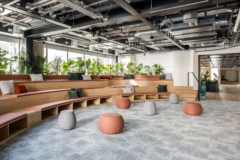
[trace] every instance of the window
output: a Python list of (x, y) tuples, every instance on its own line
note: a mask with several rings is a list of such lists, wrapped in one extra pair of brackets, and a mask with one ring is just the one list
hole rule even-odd
[(130, 61), (131, 63), (131, 56), (121, 56), (119, 62), (121, 62), (123, 65), (126, 70), (127, 63), (128, 64)]
[[(60, 57), (62, 61), (67, 61), (67, 51), (62, 50), (48, 49), (48, 62), (52, 62), (56, 56)], [(67, 49), (65, 48), (64, 48), (65, 50)]]
[(100, 63), (105, 65), (108, 64), (112, 64), (113, 60), (113, 58), (109, 56), (105, 57), (98, 57), (100, 62)]
[(92, 61), (94, 60), (92, 59), (96, 60), (97, 58), (97, 56), (87, 55), (85, 55), (85, 61), (89, 59)]
[(10, 58), (14, 56), (17, 56), (19, 52), (18, 44), (17, 43), (13, 43), (9, 42), (0, 41), (0, 48), (3, 50), (1, 51), (6, 50), (6, 55), (9, 59)]
[(69, 54), (68, 57), (68, 59), (71, 59), (75, 61), (80, 57), (82, 57), (83, 60), (83, 54), (71, 52), (67, 53)]

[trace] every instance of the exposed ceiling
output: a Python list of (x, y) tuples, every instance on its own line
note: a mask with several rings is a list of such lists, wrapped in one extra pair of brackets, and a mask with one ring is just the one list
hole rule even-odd
[(239, 69), (240, 67), (240, 53), (238, 54), (231, 54), (217, 55), (201, 56), (200, 57), (200, 61), (201, 67), (219, 68), (232, 69)]
[(235, 46), (240, 44), (239, 34), (240, 28), (240, 11), (239, 13), (240, 4), (239, 0), (170, 0), (166, 1), (162, 0), (85, 0), (77, 0), (4, 0), (0, 9), (0, 22), (2, 23), (0, 30), (8, 32), (11, 27), (10, 32), (15, 33), (22, 33), (26, 37), (30, 37), (47, 42), (53, 42), (65, 44), (64, 40), (71, 40), (71, 45), (79, 48), (106, 53), (114, 51), (117, 53), (126, 54), (164, 51), (179, 50), (187, 50), (191, 49), (200, 51), (205, 50), (225, 48), (231, 46)]

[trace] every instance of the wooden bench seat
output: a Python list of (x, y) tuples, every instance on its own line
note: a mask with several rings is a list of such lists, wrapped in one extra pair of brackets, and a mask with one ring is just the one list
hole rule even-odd
[(122, 97), (129, 98), (131, 101), (140, 100), (157, 99), (155, 100), (160, 99), (168, 99), (170, 94), (172, 93), (170, 92), (136, 92), (134, 93), (127, 93), (119, 94), (118, 97)]
[(1, 143), (7, 140), (13, 136), (19, 133), (27, 128), (27, 114), (23, 113), (8, 113), (0, 115), (0, 143)]
[[(49, 90), (35, 91), (23, 93), (15, 94), (9, 94), (3, 95), (0, 97), (5, 98), (14, 98), (26, 96), (40, 94), (50, 93), (54, 92), (69, 91), (71, 90), (71, 88), (68, 88), (64, 89), (55, 89)], [(83, 90), (90, 89), (95, 89), (104, 88), (100, 86), (98, 87), (90, 87), (82, 88)]]
[(101, 96), (96, 96), (84, 97), (72, 99), (64, 100), (59, 101), (55, 102), (48, 103), (35, 106), (26, 108), (28, 110), (35, 110), (39, 111), (46, 110), (50, 108), (52, 108), (56, 106), (63, 105), (71, 103), (79, 102), (81, 101), (92, 100), (100, 98), (109, 98), (112, 96), (110, 95), (99, 95)]
[(3, 127), (1, 126), (5, 125), (9, 123), (17, 120), (27, 116), (27, 114), (23, 113), (5, 113), (7, 114), (0, 115), (0, 127)]
[(10, 94), (2, 95), (1, 97), (5, 98), (9, 97), (10, 98), (14, 98), (26, 96), (40, 94), (42, 94), (54, 92), (69, 91), (72, 89), (70, 88), (66, 88), (68, 89), (56, 89), (50, 90), (36, 91), (23, 93), (15, 94)]
[(64, 100), (53, 102), (47, 103), (29, 107), (26, 108), (26, 110), (30, 110), (41, 111), (41, 121), (52, 117), (57, 115), (63, 110), (72, 110), (79, 109), (90, 106), (94, 105), (98, 105), (108, 103), (112, 103), (113, 101), (113, 96), (111, 95), (101, 95), (97, 96), (97, 95), (95, 96), (84, 97), (73, 99)]

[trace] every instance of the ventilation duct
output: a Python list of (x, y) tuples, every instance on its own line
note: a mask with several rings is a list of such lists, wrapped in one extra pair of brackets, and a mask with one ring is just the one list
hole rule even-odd
[(190, 26), (197, 25), (198, 18), (197, 11), (193, 11), (185, 13), (183, 17), (183, 21), (184, 23), (188, 23)]
[(69, 7), (69, 8), (73, 8), (72, 9), (77, 11), (90, 17), (94, 19), (102, 19), (103, 17), (102, 15), (98, 13), (93, 13), (92, 11), (88, 11), (90, 10), (90, 8), (86, 9), (84, 7), (85, 4), (83, 2), (80, 4), (84, 6), (82, 6), (75, 4), (69, 0), (56, 0), (59, 2)]
[(18, 26), (13, 26), (13, 33), (16, 34), (22, 34), (22, 32), (19, 28)]

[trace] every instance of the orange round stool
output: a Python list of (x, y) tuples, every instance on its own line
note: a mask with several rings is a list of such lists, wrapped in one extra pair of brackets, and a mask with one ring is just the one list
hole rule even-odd
[(131, 104), (131, 101), (127, 98), (119, 98), (118, 100), (117, 98), (116, 105), (119, 109), (126, 109), (130, 108)]
[(201, 104), (196, 102), (186, 102), (183, 104), (183, 108), (182, 109), (184, 113), (190, 115), (194, 116), (197, 115), (201, 115), (202, 113), (202, 109), (203, 111)]
[(98, 123), (98, 127), (101, 132), (107, 134), (115, 134), (119, 133), (123, 130), (124, 126), (124, 121), (121, 115), (116, 113), (104, 113), (106, 114), (102, 114), (99, 119)]

